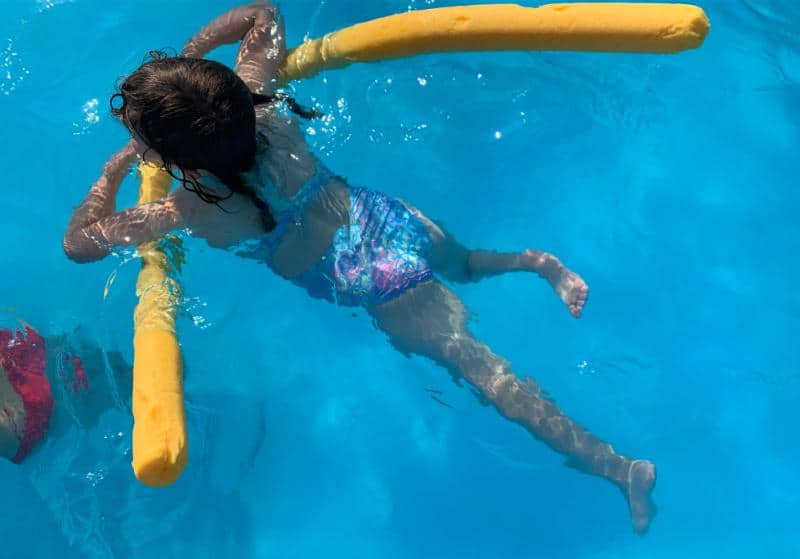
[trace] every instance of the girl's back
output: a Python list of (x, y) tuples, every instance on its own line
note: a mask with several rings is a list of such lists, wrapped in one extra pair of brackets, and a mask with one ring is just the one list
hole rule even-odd
[(301, 130), (293, 119), (277, 113), (267, 107), (260, 106), (256, 109), (258, 148), (256, 154), (256, 166), (246, 178), (258, 187), (276, 216), (277, 228), (263, 236), (263, 240), (248, 250), (239, 251), (240, 255), (266, 260), (277, 273), (286, 278), (295, 278), (312, 267), (323, 255), (331, 244), (334, 235), (339, 228), (348, 224), (349, 193), (345, 182), (332, 174), (310, 151)]

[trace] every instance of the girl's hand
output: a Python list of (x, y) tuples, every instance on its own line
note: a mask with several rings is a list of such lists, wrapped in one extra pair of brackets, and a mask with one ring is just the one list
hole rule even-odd
[(183, 57), (201, 58), (211, 51), (220, 46), (242, 40), (255, 25), (257, 18), (272, 12), (272, 18), (277, 18), (276, 10), (270, 2), (261, 1), (229, 10), (216, 18), (195, 34), (185, 45), (182, 52)]
[(262, 8), (256, 16), (253, 26), (244, 37), (237, 56), (235, 71), (249, 87), (252, 92), (264, 95), (270, 95), (275, 90), (275, 79), (278, 70), (285, 58), (285, 34), (283, 22), (275, 8), (262, 4)]
[(129, 170), (131, 165), (137, 160), (137, 147), (136, 140), (132, 139), (109, 158), (103, 168), (103, 176), (106, 180), (106, 184), (118, 188), (122, 180)]

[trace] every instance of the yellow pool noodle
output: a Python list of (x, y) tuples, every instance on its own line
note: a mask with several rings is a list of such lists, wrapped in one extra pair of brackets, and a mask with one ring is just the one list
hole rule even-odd
[[(187, 442), (183, 390), (181, 352), (176, 336), (175, 319), (181, 294), (179, 285), (169, 274), (170, 264), (158, 240), (138, 246), (138, 252), (142, 261), (142, 268), (139, 274), (136, 289), (139, 301), (134, 313), (134, 353), (132, 405), (134, 418), (132, 467), (137, 478), (146, 485), (158, 487), (173, 483), (180, 475), (187, 461)], [(139, 169), (141, 177), (139, 203), (147, 203), (166, 195), (171, 185), (171, 177), (157, 167), (141, 163)]]
[(709, 20), (701, 8), (687, 4), (621, 3), (578, 3), (574, 4), (550, 4), (532, 8), (512, 4), (478, 5), (428, 9), (393, 15), (354, 25), (305, 43), (288, 52), (286, 61), (279, 75), (279, 83), (312, 77), (323, 70), (341, 68), (355, 62), (370, 62), (437, 52), (466, 51), (546, 50), (645, 53), (675, 53), (700, 46), (709, 30)]
[[(280, 83), (311, 77), (323, 70), (341, 68), (353, 62), (369, 62), (436, 52), (510, 50), (548, 50), (671, 53), (698, 47), (708, 33), (709, 21), (702, 9), (694, 6), (679, 4), (592, 3), (588, 4), (551, 4), (531, 9), (511, 4), (464, 6), (423, 10), (394, 15), (355, 25), (305, 43), (290, 51), (278, 77)], [(187, 442), (183, 401), (181, 354), (175, 333), (176, 306), (180, 296), (180, 286), (169, 276), (169, 261), (157, 242), (139, 246), (143, 266), (136, 286), (140, 300), (135, 312), (133, 415), (133, 469), (138, 479), (147, 485), (158, 486), (168, 485), (178, 478), (187, 461)], [(142, 165), (140, 169), (142, 179), (139, 203), (146, 203), (167, 194), (171, 181), (170, 176), (154, 167)]]

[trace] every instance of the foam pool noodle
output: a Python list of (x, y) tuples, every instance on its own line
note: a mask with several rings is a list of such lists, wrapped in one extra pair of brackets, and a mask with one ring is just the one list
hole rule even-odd
[[(175, 327), (176, 309), (181, 296), (180, 284), (174, 279), (173, 258), (169, 258), (165, 250), (170, 243), (175, 250), (176, 239), (163, 239), (142, 244), (137, 248), (143, 264), (135, 287), (139, 301), (134, 312), (134, 353), (132, 405), (134, 418), (132, 467), (136, 476), (143, 484), (158, 487), (171, 484), (179, 477), (187, 461), (187, 448), (182, 373), (182, 360)], [(139, 204), (147, 203), (164, 196), (170, 189), (172, 178), (155, 166), (141, 164), (139, 168), (141, 179), (139, 195)]]
[(437, 52), (535, 50), (649, 53), (675, 53), (701, 46), (709, 29), (709, 21), (702, 8), (684, 4), (632, 3), (578, 3), (574, 4), (549, 4), (534, 8), (510, 4), (460, 6), (413, 11), (385, 17), (354, 25), (307, 42), (288, 52), (285, 64), (279, 75), (279, 83), (311, 77), (323, 70), (341, 68), (355, 62), (370, 62)]
[[(709, 20), (699, 7), (682, 4), (581, 3), (575, 4), (552, 4), (531, 8), (508, 4), (462, 6), (412, 11), (354, 25), (307, 42), (289, 51), (278, 76), (279, 84), (311, 77), (324, 70), (342, 68), (354, 62), (370, 62), (437, 52), (470, 51), (548, 50), (606, 52), (673, 53), (700, 47), (709, 29)], [(133, 406), (133, 469), (139, 481), (152, 486), (167, 486), (179, 477), (187, 461), (187, 443), (183, 397), (181, 356), (175, 330), (175, 317), (181, 289), (171, 274), (171, 264), (162, 242), (150, 242), (139, 247), (143, 265), (137, 284), (139, 303), (135, 312)], [(140, 204), (165, 196), (171, 184), (171, 176), (154, 167), (141, 165)]]

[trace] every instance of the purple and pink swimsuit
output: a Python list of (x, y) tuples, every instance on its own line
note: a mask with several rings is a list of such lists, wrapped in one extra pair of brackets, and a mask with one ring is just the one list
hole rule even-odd
[[(349, 223), (338, 229), (329, 248), (319, 261), (308, 270), (291, 281), (307, 290), (313, 297), (325, 299), (343, 306), (374, 306), (391, 300), (420, 283), (432, 279), (433, 275), (428, 259), (431, 248), (430, 237), (423, 223), (400, 201), (375, 191), (359, 187), (350, 187)], [(264, 255), (268, 263), (272, 266), (272, 256), (290, 225), (302, 225), (302, 211), (305, 205), (335, 177), (318, 161), (316, 174), (303, 185), (287, 207), (276, 216), (277, 227), (263, 238), (259, 252)]]

